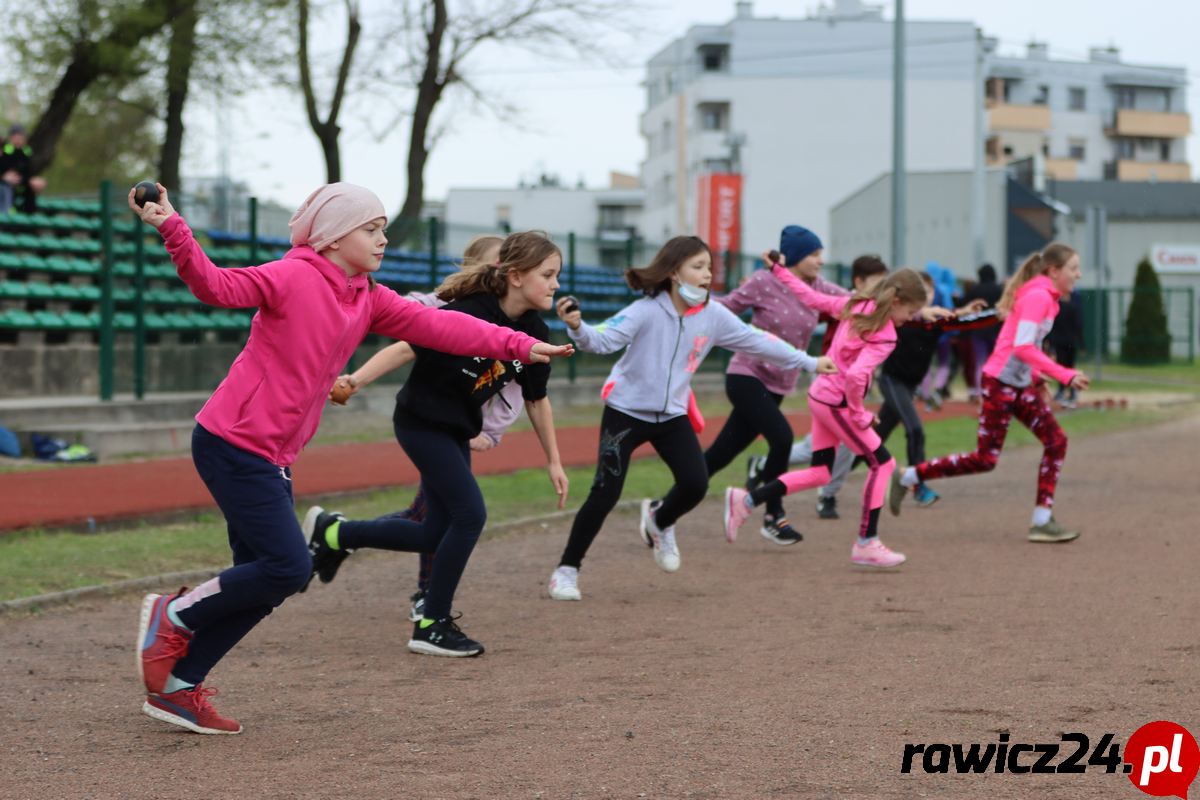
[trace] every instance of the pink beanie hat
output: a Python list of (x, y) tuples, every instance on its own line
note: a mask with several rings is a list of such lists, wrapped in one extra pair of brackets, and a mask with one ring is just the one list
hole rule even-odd
[(354, 230), (376, 219), (387, 217), (380, 199), (368, 189), (345, 182), (324, 185), (312, 193), (289, 220), (292, 246), (308, 246), (319, 252)]

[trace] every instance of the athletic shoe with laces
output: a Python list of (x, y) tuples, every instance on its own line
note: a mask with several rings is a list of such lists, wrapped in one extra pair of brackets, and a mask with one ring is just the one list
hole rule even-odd
[(419, 590), (410, 596), (411, 607), (409, 614), (409, 620), (413, 622), (419, 622), (423, 617), (425, 605), (425, 591)]
[(746, 490), (735, 487), (728, 487), (725, 494), (723, 508), (723, 517), (727, 542), (733, 543), (737, 537), (739, 529), (750, 515), (752, 508), (746, 503), (749, 494)]
[(749, 456), (747, 463), (747, 471), (745, 487), (747, 491), (752, 491), (763, 483), (761, 474), (766, 465), (766, 456)]
[(837, 508), (837, 500), (836, 496), (819, 496), (817, 506), (818, 517), (822, 519), (839, 519), (840, 517)]
[(940, 495), (925, 484), (922, 483), (917, 486), (914, 492), (914, 500), (919, 506), (926, 507), (931, 506), (940, 499)]
[[(313, 560), (313, 575), (317, 576), (322, 583), (330, 583), (335, 577), (342, 563), (353, 550), (335, 549), (329, 546), (325, 537), (326, 529), (335, 522), (346, 520), (340, 512), (327, 512), (320, 506), (314, 506), (309, 508), (302, 523), (302, 531), (308, 539), (308, 548)], [(312, 575), (300, 591), (305, 592), (311, 580)]]
[(209, 698), (216, 696), (220, 692), (215, 688), (209, 688), (199, 684), (194, 687), (166, 694), (149, 694), (142, 708), (143, 713), (153, 718), (179, 726), (200, 734), (239, 734), (243, 727), (235, 720), (221, 716), (210, 703)]
[(904, 486), (902, 482), (902, 474), (901, 470), (897, 469), (892, 472), (889, 487), (887, 494), (887, 501), (890, 513), (895, 516), (899, 516), (901, 511), (901, 504), (908, 491), (908, 487)]
[(1064, 529), (1052, 516), (1049, 521), (1043, 525), (1031, 526), (1028, 536), (1028, 541), (1040, 543), (1064, 543), (1076, 539), (1081, 533), (1077, 530)]
[(137, 662), (138, 674), (148, 692), (156, 693), (161, 691), (178, 661), (187, 654), (192, 635), (190, 631), (174, 624), (167, 613), (168, 604), (188, 591), (184, 586), (174, 595), (146, 594), (142, 603), (137, 636)]
[(781, 516), (775, 517), (764, 515), (763, 524), (760, 530), (761, 535), (768, 540), (778, 545), (790, 545), (800, 542), (803, 538), (802, 534), (791, 526), (786, 517)]
[(408, 649), (416, 653), (448, 657), (472, 657), (484, 653), (483, 645), (467, 637), (455, 622), (461, 615), (453, 617), (446, 617), (435, 621), (430, 625), (422, 627), (423, 620), (414, 624), (413, 636), (408, 643)]
[(680, 568), (681, 560), (673, 526), (660, 530), (653, 518), (662, 501), (652, 501), (646, 497), (641, 504), (641, 515), (639, 532), (643, 542), (653, 549), (653, 553), (656, 564), (664, 571), (675, 572)]
[(578, 588), (578, 569), (570, 566), (559, 566), (552, 574), (549, 582), (548, 591), (551, 599), (565, 601), (581, 601), (581, 594)]
[(876, 537), (871, 537), (865, 545), (857, 542), (852, 546), (851, 557), (852, 562), (859, 565), (885, 568), (897, 566), (907, 561), (905, 555), (891, 550), (887, 547)]

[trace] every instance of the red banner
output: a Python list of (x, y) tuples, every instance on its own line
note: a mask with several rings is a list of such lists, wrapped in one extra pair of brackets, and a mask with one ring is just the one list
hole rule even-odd
[(697, 200), (697, 235), (704, 239), (713, 252), (713, 289), (724, 290), (727, 276), (726, 253), (736, 254), (740, 246), (740, 223), (742, 175), (714, 173), (701, 176), (699, 180)]

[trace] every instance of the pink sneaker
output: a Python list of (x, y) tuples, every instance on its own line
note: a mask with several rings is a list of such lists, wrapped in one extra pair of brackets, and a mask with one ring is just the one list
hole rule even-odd
[(868, 544), (860, 545), (856, 541), (852, 548), (851, 555), (852, 562), (860, 565), (885, 568), (898, 566), (906, 561), (906, 556), (891, 550), (876, 537), (869, 540)]
[(745, 489), (734, 487), (728, 487), (725, 494), (724, 505), (724, 518), (726, 538), (728, 542), (732, 543), (736, 540), (739, 528), (751, 514), (751, 508), (746, 502), (748, 493)]

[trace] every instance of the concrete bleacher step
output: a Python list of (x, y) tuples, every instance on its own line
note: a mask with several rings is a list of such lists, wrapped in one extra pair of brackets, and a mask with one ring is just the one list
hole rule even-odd
[(156, 422), (181, 420), (193, 417), (209, 397), (209, 392), (167, 392), (148, 394), (144, 400), (136, 400), (130, 395), (118, 395), (111, 401), (103, 402), (92, 396), (26, 397), (0, 399), (0, 425), (16, 430), (43, 432), (51, 428), (60, 429), (99, 423), (147, 424)]
[(176, 420), (145, 422), (98, 422), (62, 425), (58, 427), (42, 425), (33, 430), (17, 430), (24, 447), (30, 447), (29, 435), (33, 432), (64, 440), (69, 444), (84, 444), (101, 460), (120, 456), (178, 454), (190, 451), (192, 431), (196, 424), (193, 419)]

